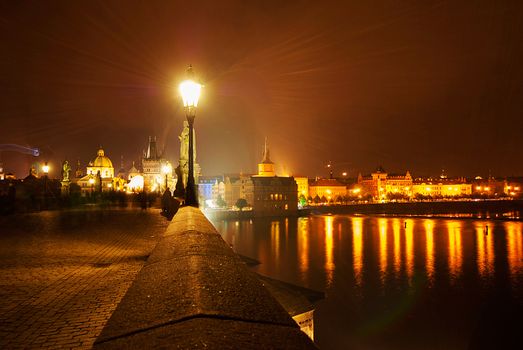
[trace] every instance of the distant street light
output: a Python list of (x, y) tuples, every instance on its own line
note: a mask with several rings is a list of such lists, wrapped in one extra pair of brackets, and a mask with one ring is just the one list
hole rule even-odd
[(168, 187), (168, 175), (172, 173), (172, 165), (171, 167), (170, 163), (167, 163), (162, 166), (162, 171), (165, 175), (165, 188), (167, 191)]
[(44, 173), (44, 209), (47, 209), (47, 181), (48, 175), (50, 168), (47, 162), (46, 161), (42, 167), (42, 169)]
[(91, 196), (92, 196), (94, 189), (94, 185), (95, 181), (94, 178), (90, 177), (92, 178), (89, 178), (88, 182), (90, 183), (91, 187)]
[(184, 106), (187, 120), (189, 125), (189, 169), (186, 193), (186, 205), (196, 207), (198, 207), (198, 200), (195, 191), (194, 169), (193, 132), (193, 126), (196, 113), (196, 109), (201, 91), (202, 85), (192, 80), (194, 74), (191, 66), (188, 66), (187, 73), (188, 79), (182, 82), (179, 87), (180, 92), (182, 96)]

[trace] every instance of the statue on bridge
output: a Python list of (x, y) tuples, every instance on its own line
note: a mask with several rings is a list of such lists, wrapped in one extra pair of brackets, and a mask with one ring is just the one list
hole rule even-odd
[(71, 183), (70, 179), (70, 175), (71, 167), (68, 162), (67, 160), (63, 162), (62, 169), (61, 191), (62, 195), (66, 196), (69, 195), (70, 191), (70, 183)]
[[(188, 165), (189, 157), (189, 126), (186, 120), (183, 123), (184, 127), (179, 137), (180, 143), (180, 150), (179, 165), (181, 169), (182, 173), (182, 177), (184, 186), (186, 186), (188, 177), (188, 173), (189, 163)], [(198, 179), (201, 173), (200, 165), (196, 163), (196, 136), (194, 128), (193, 130), (193, 155), (194, 175), (195, 183), (198, 184)]]
[(62, 170), (63, 168), (62, 175), (62, 181), (65, 182), (69, 182), (70, 180), (70, 174), (71, 168), (67, 160), (63, 163)]

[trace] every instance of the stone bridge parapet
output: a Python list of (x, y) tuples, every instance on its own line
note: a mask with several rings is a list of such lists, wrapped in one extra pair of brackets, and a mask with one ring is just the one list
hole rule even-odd
[(185, 206), (179, 210), (168, 227), (164, 236), (152, 252), (144, 266), (111, 317), (94, 345), (95, 349), (149, 348), (206, 349), (316, 349), (314, 343), (302, 332), (293, 320), (262, 284), (258, 278), (232, 250), (199, 209)]

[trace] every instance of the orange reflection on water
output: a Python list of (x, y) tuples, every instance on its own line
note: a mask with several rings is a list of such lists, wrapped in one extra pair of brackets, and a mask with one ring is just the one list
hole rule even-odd
[(409, 219), (405, 221), (405, 235), (406, 257), (406, 267), (407, 275), (410, 282), (413, 276), (414, 270), (414, 236), (413, 232), (414, 224), (412, 220)]
[(271, 224), (271, 242), (272, 254), (275, 258), (275, 262), (279, 262), (280, 242), (280, 222), (278, 221), (272, 221)]
[(461, 273), (462, 259), (461, 231), (461, 226), (460, 222), (456, 221), (448, 221), (447, 224), (448, 233), (449, 251), (448, 257), (449, 259), (449, 271), (452, 279), (457, 276)]
[(363, 240), (362, 236), (363, 232), (363, 222), (362, 218), (354, 217), (356, 218), (352, 218), (353, 247), (353, 266), (356, 283), (357, 285), (361, 285), (362, 279), (362, 275), (363, 261), (362, 257), (363, 249)]
[(398, 219), (394, 219), (392, 225), (393, 230), (394, 246), (394, 254), (393, 258), (394, 258), (393, 262), (394, 268), (396, 273), (399, 274), (401, 267), (401, 221)]
[(307, 272), (309, 267), (309, 258), (308, 254), (309, 248), (309, 217), (302, 217), (298, 219), (298, 228), (299, 226), (298, 233), (299, 231), (298, 238), (298, 245), (299, 267), (300, 271), (304, 276)]
[(425, 233), (426, 243), (426, 265), (427, 277), (429, 281), (433, 281), (434, 275), (434, 221), (430, 219), (426, 219), (424, 222)]
[(378, 219), (379, 233), (379, 251), (380, 257), (379, 257), (381, 277), (384, 279), (386, 274), (387, 266), (387, 219), (382, 218)]
[(505, 226), (507, 234), (507, 242), (508, 262), (511, 276), (516, 276), (520, 273), (523, 268), (523, 241), (522, 224), (519, 222), (506, 222)]
[(493, 273), (494, 252), (493, 243), (493, 236), (492, 232), (488, 232), (486, 227), (483, 223), (477, 222), (475, 224), (476, 237), (477, 265), (479, 274), (484, 277), (488, 275)]
[(335, 266), (333, 260), (333, 251), (334, 247), (333, 240), (333, 221), (334, 221), (332, 216), (326, 216), (325, 219), (325, 269), (327, 276), (327, 282), (329, 285), (332, 283), (333, 273)]

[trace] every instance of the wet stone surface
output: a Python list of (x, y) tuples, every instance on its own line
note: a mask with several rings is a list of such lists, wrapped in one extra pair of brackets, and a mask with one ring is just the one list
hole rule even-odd
[(0, 349), (35, 348), (91, 348), (95, 340), (142, 267), (169, 223), (156, 211), (142, 212), (138, 210), (91, 210), (87, 211), (59, 211), (0, 217)]

